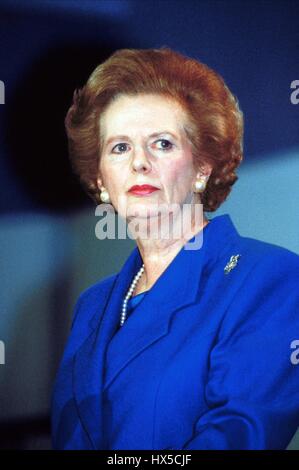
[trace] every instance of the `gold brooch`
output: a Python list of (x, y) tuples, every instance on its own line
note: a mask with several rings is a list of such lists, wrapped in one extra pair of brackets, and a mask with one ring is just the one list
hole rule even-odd
[(235, 255), (232, 255), (229, 261), (226, 265), (224, 269), (225, 274), (227, 274), (236, 266), (241, 255), (239, 254)]

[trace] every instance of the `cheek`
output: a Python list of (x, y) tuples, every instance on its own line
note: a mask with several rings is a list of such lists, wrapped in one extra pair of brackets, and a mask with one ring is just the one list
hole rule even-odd
[(173, 186), (174, 187), (186, 186), (189, 185), (192, 178), (193, 172), (193, 168), (190, 162), (186, 159), (183, 159), (175, 161), (170, 165), (166, 166), (166, 168), (163, 168), (163, 173), (164, 177), (163, 179), (165, 183)]
[(125, 172), (120, 170), (115, 167), (113, 168), (109, 167), (105, 167), (103, 164), (103, 170), (102, 172), (103, 178), (106, 183), (106, 187), (108, 187), (109, 191), (115, 193), (116, 193), (120, 192), (123, 185), (124, 184)]
[(111, 194), (115, 199), (124, 193), (125, 183), (120, 178), (116, 177), (115, 176), (112, 180), (111, 178), (109, 185), (110, 185), (110, 190)]

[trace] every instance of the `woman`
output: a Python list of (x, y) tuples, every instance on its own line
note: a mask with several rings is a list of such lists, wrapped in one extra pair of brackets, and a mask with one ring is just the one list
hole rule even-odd
[[(66, 123), (72, 165), (87, 192), (95, 202), (110, 204), (127, 223), (138, 222), (140, 231), (136, 238), (136, 247), (118, 274), (108, 277), (85, 290), (77, 300), (71, 330), (56, 378), (52, 400), (52, 436), (54, 449), (285, 449), (299, 425), (299, 374), (291, 344), (299, 335), (299, 256), (286, 249), (239, 235), (228, 215), (197, 218), (195, 208), (202, 205), (204, 212), (214, 212), (227, 197), (237, 177), (236, 170), (242, 159), (243, 120), (237, 101), (218, 74), (199, 62), (164, 47), (159, 49), (117, 51), (105, 62), (96, 68), (83, 88), (75, 92), (73, 103), (67, 114)], [(172, 215), (172, 227), (178, 226), (183, 206), (189, 207), (192, 217), (190, 226), (184, 226), (179, 237), (165, 237), (168, 216)], [(152, 220), (158, 224), (153, 236), (144, 236)], [(202, 235), (202, 246), (196, 249), (189, 248)]]

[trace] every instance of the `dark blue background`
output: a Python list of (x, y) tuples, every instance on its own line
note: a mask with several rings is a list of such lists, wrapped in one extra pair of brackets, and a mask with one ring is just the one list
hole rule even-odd
[(66, 212), (90, 203), (79, 187), (69, 168), (63, 121), (75, 87), (81, 86), (95, 67), (117, 48), (148, 48), (166, 45), (202, 61), (218, 71), (238, 98), (245, 115), (245, 157), (248, 161), (279, 150), (285, 150), (299, 145), (299, 107), (290, 103), (290, 83), (299, 77), (299, 2), (287, 0), (258, 1), (254, 0), (225, 1), (217, 0), (177, 0), (63, 1), (2, 0), (0, 6), (0, 78), (6, 85), (6, 104), (0, 106), (1, 198), (1, 212), (35, 210)]

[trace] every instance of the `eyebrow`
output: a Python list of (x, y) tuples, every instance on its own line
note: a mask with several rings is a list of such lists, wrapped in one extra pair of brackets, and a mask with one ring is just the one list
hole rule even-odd
[[(130, 140), (130, 137), (125, 135), (119, 135), (115, 136), (110, 136), (112, 137), (108, 138), (106, 142), (104, 142), (104, 145), (109, 145), (112, 141), (116, 140), (120, 140), (122, 139), (126, 140)], [(166, 130), (163, 131), (155, 132), (149, 135), (149, 137), (156, 137), (163, 134), (167, 134), (171, 135), (174, 139), (178, 139), (178, 135), (177, 137), (173, 132)]]

